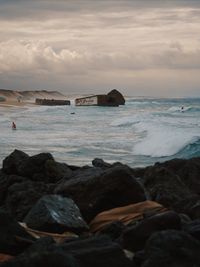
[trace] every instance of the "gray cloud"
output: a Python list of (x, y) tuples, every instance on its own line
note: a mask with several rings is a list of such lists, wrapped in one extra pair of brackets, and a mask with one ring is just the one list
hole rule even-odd
[[(174, 93), (176, 85), (178, 91), (185, 94), (186, 86), (190, 83), (190, 92), (193, 88), (195, 95), (199, 77), (197, 71), (200, 67), (199, 33), (200, 19), (200, 1), (194, 1), (111, 1), (46, 1), (16, 1), (0, 1), (1, 6), (0, 13), (0, 68), (1, 86), (7, 87), (27, 89), (35, 88), (56, 89), (88, 92), (94, 88), (103, 90), (107, 87), (119, 85), (131, 92), (134, 84), (138, 89), (137, 94), (141, 91), (150, 96), (147, 86), (154, 94), (163, 88), (160, 83), (164, 80), (169, 91)], [(183, 76), (187, 70), (191, 77)], [(183, 78), (185, 84), (178, 80)]]

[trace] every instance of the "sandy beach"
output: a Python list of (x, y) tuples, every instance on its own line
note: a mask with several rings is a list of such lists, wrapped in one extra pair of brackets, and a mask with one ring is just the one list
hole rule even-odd
[(0, 107), (21, 107), (32, 106), (36, 104), (32, 101), (33, 102), (28, 101), (30, 102), (24, 100), (19, 102), (17, 99), (9, 98), (7, 98), (6, 101), (0, 102)]

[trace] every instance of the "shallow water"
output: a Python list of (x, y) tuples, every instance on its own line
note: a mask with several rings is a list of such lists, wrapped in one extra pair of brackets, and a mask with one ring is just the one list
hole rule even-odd
[[(37, 106), (26, 108), (8, 108), (0, 107), (0, 162), (15, 149), (19, 149), (31, 155), (43, 152), (50, 152), (56, 160), (70, 164), (82, 165), (89, 164), (95, 157), (102, 158), (106, 161), (111, 162), (119, 161), (134, 167), (150, 165), (157, 161), (164, 161), (175, 157), (188, 158), (195, 156), (200, 156), (200, 99), (180, 99), (126, 98), (126, 106), (114, 107), (90, 107), (60, 106), (49, 107), (45, 106)], [(17, 130), (13, 131), (10, 127), (13, 120), (17, 125)], [(184, 106), (184, 112), (181, 112), (181, 106)]]

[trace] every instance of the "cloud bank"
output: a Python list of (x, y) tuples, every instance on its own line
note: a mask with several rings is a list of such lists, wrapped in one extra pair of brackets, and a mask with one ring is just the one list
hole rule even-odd
[(69, 1), (68, 4), (64, 1), (28, 1), (19, 0), (17, 6), (15, 1), (1, 1), (2, 7), (0, 14), (0, 71), (1, 87), (9, 89), (40, 89), (59, 90), (67, 94), (74, 93), (87, 93), (106, 92), (112, 88), (118, 88), (126, 95), (187, 96), (200, 96), (199, 86), (200, 82), (199, 72), (200, 68), (200, 40), (199, 36), (200, 16), (200, 7), (197, 1), (173, 1), (166, 1), (164, 5), (156, 5), (157, 1)]

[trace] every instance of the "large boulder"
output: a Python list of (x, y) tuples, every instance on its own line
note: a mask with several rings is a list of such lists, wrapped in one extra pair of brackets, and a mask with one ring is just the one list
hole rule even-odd
[(78, 208), (73, 200), (56, 195), (46, 195), (39, 200), (28, 213), (24, 220), (28, 227), (38, 230), (49, 232), (62, 233), (66, 231), (74, 232), (76, 233), (80, 233), (88, 230), (88, 227), (86, 223), (83, 219)]
[(72, 256), (67, 254), (63, 252), (51, 251), (40, 251), (42, 252), (35, 253), (29, 254), (31, 255), (20, 257), (22, 256), (17, 257), (12, 260), (5, 262), (0, 265), (2, 267), (46, 267), (44, 266), (53, 267), (81, 267), (78, 263)]
[(200, 219), (196, 219), (196, 220), (190, 222), (184, 225), (184, 231), (185, 231), (195, 238), (199, 240), (200, 242)]
[(8, 175), (0, 171), (0, 206), (5, 204), (4, 203), (4, 202), (7, 196), (8, 188), (14, 184), (17, 183), (21, 183), (27, 181), (27, 178), (16, 175)]
[(11, 215), (2, 209), (0, 209), (0, 253), (3, 253), (11, 255), (17, 255), (21, 253), (30, 245), (36, 240), (26, 232), (23, 227), (21, 227), (19, 223), (14, 219), (13, 219)]
[(142, 265), (142, 267), (161, 267), (159, 266), (166, 267), (183, 267), (200, 266), (200, 242), (185, 232), (173, 230), (168, 230), (164, 231), (161, 231), (153, 234), (147, 242), (145, 249), (145, 260)]
[(25, 177), (29, 177), (31, 180), (36, 181), (47, 181), (48, 183), (48, 178), (45, 171), (45, 165), (46, 161), (50, 160), (54, 160), (52, 155), (49, 153), (42, 153), (29, 157), (21, 163), (18, 169), (19, 176), (20, 175)]
[(115, 100), (113, 101), (119, 105), (123, 105), (125, 104), (125, 100), (123, 96), (118, 90), (114, 89), (110, 91), (107, 95), (113, 99)]
[(62, 244), (58, 247), (67, 253), (72, 254), (78, 261), (82, 267), (94, 267), (92, 266), (99, 267), (132, 267), (132, 263), (125, 255), (125, 254), (120, 246), (109, 238), (105, 236), (99, 236), (95, 237), (92, 237), (80, 240), (76, 240), (72, 242)]
[(192, 195), (191, 191), (188, 188), (181, 180), (179, 176), (174, 174), (173, 172), (166, 168), (162, 166), (159, 166), (155, 165), (155, 166), (147, 168), (144, 175), (144, 186), (149, 195), (151, 199), (162, 204), (166, 207), (173, 207), (173, 206), (176, 202), (181, 200)]
[(17, 150), (15, 149), (12, 153), (3, 160), (3, 166), (2, 170), (7, 174), (19, 174), (19, 166), (30, 157), (25, 153), (19, 150)]
[(167, 161), (163, 163), (159, 163), (155, 164), (155, 167), (162, 167), (166, 168), (170, 171), (179, 176), (182, 182), (194, 193), (200, 194), (200, 157), (195, 157), (197, 158), (185, 159), (173, 159), (169, 161)]
[(195, 219), (200, 218), (200, 196), (198, 195), (192, 195), (185, 197), (185, 198), (178, 201), (173, 204), (173, 209), (179, 213), (183, 213), (188, 215), (191, 219)]
[(62, 179), (70, 179), (73, 173), (73, 172), (68, 165), (64, 163), (60, 163), (53, 160), (54, 159), (50, 159), (45, 162), (45, 173), (48, 178), (48, 181), (53, 183), (57, 182)]
[(60, 194), (64, 196), (72, 198), (78, 206), (84, 218), (89, 221), (96, 216), (99, 212), (118, 207), (126, 205), (143, 201), (146, 199), (142, 186), (138, 183), (132, 174), (128, 167), (122, 166), (110, 168), (106, 170), (99, 175), (93, 176), (92, 175), (84, 176), (84, 174), (78, 176), (64, 183), (59, 185), (55, 190), (55, 194)]
[(4, 203), (5, 207), (9, 210), (13, 217), (15, 217), (18, 221), (22, 221), (29, 211), (38, 200), (39, 199), (44, 195), (49, 194), (53, 191), (54, 187), (50, 184), (46, 184), (42, 182), (25, 181), (21, 181), (23, 182), (16, 183), (10, 186), (8, 189)]
[(181, 221), (177, 213), (176, 213), (172, 211), (168, 211), (146, 218), (137, 224), (133, 226), (127, 228), (123, 233), (121, 237), (123, 246), (124, 248), (134, 252), (143, 249), (148, 238), (155, 232), (163, 230), (172, 229), (177, 229), (177, 230), (181, 229)]

